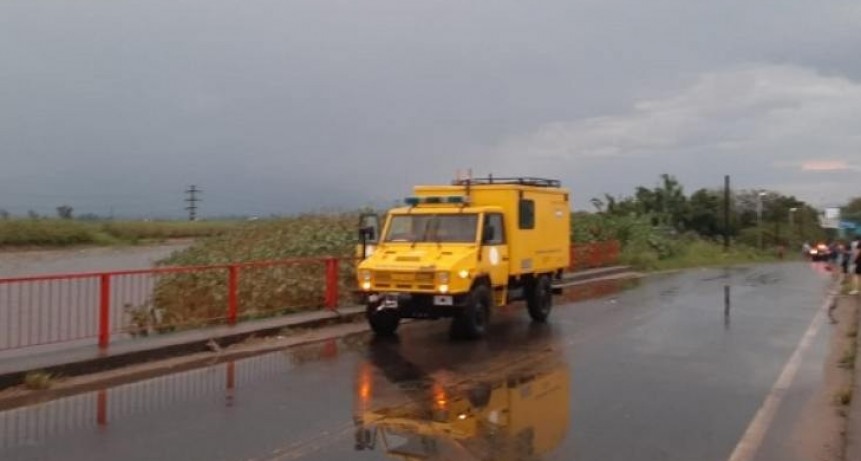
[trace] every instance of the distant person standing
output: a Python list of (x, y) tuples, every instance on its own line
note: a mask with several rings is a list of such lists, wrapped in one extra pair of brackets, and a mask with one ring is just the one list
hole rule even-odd
[(851, 253), (851, 257), (854, 267), (853, 285), (850, 294), (855, 295), (859, 294), (859, 279), (861, 279), (861, 236), (856, 236), (850, 247)]
[(837, 241), (831, 241), (828, 245), (827, 249), (828, 253), (827, 258), (828, 269), (832, 271), (836, 274), (837, 273), (838, 263), (841, 252), (841, 247)]
[(809, 259), (810, 257), (811, 247), (809, 243), (810, 242), (805, 241), (802, 246), (802, 256), (805, 258)]

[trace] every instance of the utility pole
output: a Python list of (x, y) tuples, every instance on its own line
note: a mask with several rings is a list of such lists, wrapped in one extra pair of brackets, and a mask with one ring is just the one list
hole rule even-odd
[(725, 174), (724, 202), (724, 251), (729, 252), (730, 242), (730, 176)]
[(192, 185), (184, 191), (188, 197), (184, 200), (189, 203), (188, 204), (185, 209), (189, 211), (189, 221), (197, 221), (197, 203), (203, 201), (198, 196), (198, 194), (202, 193), (202, 190), (198, 189), (196, 185)]
[(758, 247), (761, 251), (763, 248), (763, 232), (762, 221), (763, 205), (762, 200), (766, 193), (760, 190), (757, 194), (757, 217), (758, 239)]
[[(789, 221), (789, 225), (787, 235), (788, 245), (792, 245), (792, 239), (793, 235), (796, 231), (795, 222), (795, 214), (798, 210), (798, 207), (793, 207), (788, 210)], [(800, 239), (800, 234), (799, 237)]]

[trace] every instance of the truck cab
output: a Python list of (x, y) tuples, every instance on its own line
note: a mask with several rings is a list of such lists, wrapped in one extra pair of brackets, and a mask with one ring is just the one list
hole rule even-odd
[[(569, 264), (570, 219), (569, 195), (557, 181), (537, 178), (490, 178), (461, 180), (450, 185), (416, 186), (403, 207), (390, 210), (378, 235), (374, 235), (373, 252), (367, 252), (368, 242), (363, 240), (363, 257), (357, 271), (359, 289), (367, 300), (367, 316), (372, 329), (379, 335), (393, 335), (402, 318), (425, 319), (452, 318), (451, 331), (455, 337), (476, 338), (484, 335), (492, 310), (516, 300), (526, 300), (532, 320), (546, 322), (552, 303), (552, 283)], [(364, 227), (364, 238), (374, 233)]]

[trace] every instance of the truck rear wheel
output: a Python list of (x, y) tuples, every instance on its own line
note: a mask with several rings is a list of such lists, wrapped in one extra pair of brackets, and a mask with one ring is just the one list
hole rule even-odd
[(473, 287), (466, 305), (461, 313), (452, 320), (450, 333), (453, 338), (460, 339), (478, 339), (485, 335), (490, 315), (490, 311), (492, 304), (492, 297), (488, 287), (484, 284)]
[(375, 304), (369, 304), (366, 309), (366, 315), (368, 322), (374, 333), (380, 336), (392, 336), (398, 328), (400, 321), (400, 316), (396, 309), (378, 309), (379, 306)]
[(546, 275), (541, 275), (535, 282), (530, 291), (527, 301), (527, 306), (529, 314), (533, 321), (542, 323), (546, 322), (552, 307), (552, 285), (550, 277)]

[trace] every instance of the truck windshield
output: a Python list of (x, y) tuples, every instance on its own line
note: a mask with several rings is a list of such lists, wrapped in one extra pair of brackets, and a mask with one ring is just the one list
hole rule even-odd
[(478, 218), (478, 214), (412, 214), (408, 215), (393, 215), (391, 220), (385, 241), (390, 242), (427, 242), (472, 243), (476, 241)]

